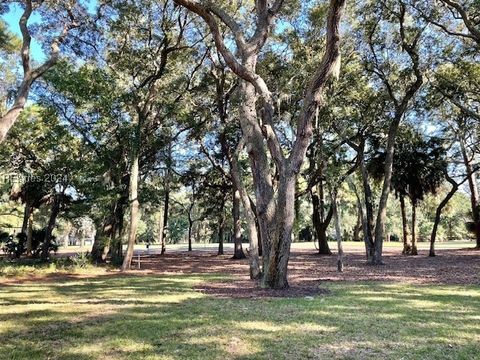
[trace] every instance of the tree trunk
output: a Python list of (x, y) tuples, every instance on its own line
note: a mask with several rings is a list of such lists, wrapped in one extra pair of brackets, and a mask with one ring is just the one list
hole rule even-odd
[(476, 175), (472, 167), (472, 162), (467, 151), (464, 136), (460, 134), (460, 143), (463, 160), (464, 160), (470, 193), (471, 209), (472, 217), (474, 224), (474, 230), (476, 241), (476, 248), (480, 249), (480, 211), (479, 192), (477, 182)]
[(223, 206), (219, 217), (218, 239), (219, 243), (218, 250), (218, 254), (216, 255), (224, 255), (224, 233), (225, 217), (223, 211)]
[(331, 216), (332, 206), (330, 209), (329, 214), (326, 218), (322, 215), (324, 214), (322, 203), (323, 205), (324, 201), (320, 199), (323, 197), (323, 192), (320, 185), (318, 190), (319, 194), (318, 195), (311, 191), (311, 197), (313, 209), (312, 212), (312, 222), (316, 233), (318, 244), (318, 253), (322, 255), (331, 255), (332, 253), (329, 247), (327, 239), (326, 231), (331, 219), (332, 215)]
[(189, 217), (188, 239), (188, 251), (191, 252), (192, 250), (192, 236), (193, 222)]
[(384, 167), (384, 178), (382, 190), (379, 202), (376, 225), (375, 228), (375, 249), (374, 253), (373, 264), (379, 265), (383, 264), (382, 256), (383, 250), (383, 244), (385, 236), (385, 227), (387, 212), (387, 204), (390, 191), (391, 181), (393, 169), (393, 163), (395, 143), (396, 136), (402, 115), (397, 114), (390, 125), (389, 130), (386, 149), (386, 155)]
[(28, 225), (28, 221), (30, 216), (31, 208), (30, 203), (26, 201), (25, 204), (24, 208), (24, 212), (22, 226), (21, 233), (25, 234), (27, 233)]
[(401, 210), (402, 224), (403, 244), (403, 249), (402, 254), (407, 255), (410, 251), (408, 243), (408, 227), (407, 220), (405, 203), (404, 196), (400, 195), (400, 202)]
[(134, 248), (136, 241), (137, 231), (140, 214), (138, 194), (139, 172), (139, 155), (138, 148), (134, 150), (130, 174), (129, 195), (130, 207), (130, 221), (128, 241), (127, 250), (123, 260), (123, 263), (121, 268), (123, 272), (131, 268), (131, 263), (134, 253)]
[(364, 157), (362, 151), (360, 163), (360, 168), (362, 177), (362, 181), (366, 214), (364, 232), (364, 240), (366, 249), (366, 253), (367, 263), (373, 264), (374, 260), (374, 229), (375, 225), (373, 207), (373, 198), (369, 180), (369, 178), (365, 163)]
[(160, 240), (161, 246), (161, 252), (162, 256), (165, 253), (166, 249), (166, 241), (168, 225), (169, 210), (170, 190), (170, 169), (168, 169), (165, 187), (164, 203), (163, 218), (162, 228), (161, 241)]
[(340, 215), (338, 209), (337, 199), (337, 195), (335, 193), (332, 197), (333, 216), (335, 225), (335, 235), (337, 243), (337, 271), (339, 272), (343, 272), (343, 259), (344, 255), (343, 250), (341, 230), (340, 221)]
[[(247, 233), (249, 240), (249, 248), (247, 253), (250, 267), (250, 279), (259, 279), (262, 273), (260, 269), (259, 248), (260, 230), (257, 226), (258, 217), (254, 211), (249, 197), (242, 182), (240, 168), (238, 162), (237, 153), (231, 159), (231, 168), (232, 178), (235, 183), (235, 187), (239, 190), (247, 223)], [(242, 102), (240, 108), (240, 122), (244, 139), (248, 143), (255, 139), (257, 145), (259, 141), (263, 145), (263, 138), (260, 130), (260, 139), (258, 136), (256, 128), (258, 125), (256, 111), (256, 98), (254, 86), (245, 81), (241, 81), (241, 89)], [(248, 146), (247, 151), (251, 162), (258, 156), (262, 160), (263, 167), (267, 166), (263, 162), (267, 161), (262, 155), (258, 155), (258, 150), (255, 150), (252, 146)]]
[(440, 223), (442, 210), (447, 205), (450, 200), (454, 195), (458, 189), (458, 184), (457, 184), (452, 181), (452, 188), (448, 194), (446, 196), (440, 203), (436, 210), (435, 218), (434, 223), (432, 230), (430, 242), (430, 247), (429, 256), (432, 257), (436, 256), (435, 251), (435, 244), (438, 227)]
[(233, 198), (232, 212), (233, 224), (233, 234), (234, 250), (233, 259), (243, 259), (246, 257), (243, 250), (242, 245), (241, 223), (240, 216), (240, 206), (241, 200), (240, 191), (235, 189), (234, 185)]
[(416, 203), (412, 201), (412, 226), (411, 224), (412, 230), (412, 241), (411, 255), (418, 255), (417, 247), (416, 242), (417, 244), (416, 231)]
[(362, 209), (361, 206), (357, 206), (357, 220), (353, 230), (353, 241), (357, 242), (360, 241), (360, 233), (362, 229), (363, 223), (362, 219), (363, 217)]
[(56, 220), (60, 211), (60, 195), (56, 194), (54, 197), (53, 203), (48, 223), (46, 228), (45, 237), (42, 249), (41, 258), (44, 262), (48, 259), (49, 255), (49, 250), (51, 243), (52, 238), (52, 234), (56, 224)]
[(31, 257), (32, 255), (32, 249), (33, 229), (33, 209), (31, 209), (28, 219), (27, 235), (26, 244), (26, 255), (27, 257)]
[(0, 144), (4, 141), (8, 132), (13, 125), (16, 121), (24, 109), (33, 80), (29, 74), (25, 74), (25, 78), (22, 82), (19, 88), (18, 94), (13, 105), (0, 119)]
[[(263, 263), (264, 275), (262, 281), (262, 285), (269, 288), (278, 289), (288, 288), (287, 272), (287, 268), (290, 252), (291, 236), (294, 220), (294, 212), (295, 184), (296, 178), (294, 174), (286, 172), (280, 174), (275, 221), (271, 223), (268, 234), (269, 237), (267, 241), (263, 241), (264, 252), (263, 259)], [(265, 222), (264, 218), (260, 217), (260, 221)], [(262, 226), (267, 227), (267, 223)]]

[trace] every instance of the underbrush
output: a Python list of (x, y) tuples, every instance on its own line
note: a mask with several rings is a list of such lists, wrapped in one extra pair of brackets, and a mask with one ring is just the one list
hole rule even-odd
[(105, 267), (100, 267), (92, 264), (91, 259), (88, 253), (78, 253), (72, 256), (65, 256), (51, 259), (47, 262), (42, 261), (39, 259), (27, 259), (29, 258), (14, 259), (0, 258), (0, 277), (22, 277), (34, 275), (42, 275), (56, 273), (95, 273), (105, 269)]

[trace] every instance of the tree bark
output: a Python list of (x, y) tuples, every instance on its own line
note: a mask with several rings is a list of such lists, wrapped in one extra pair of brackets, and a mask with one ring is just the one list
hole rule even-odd
[(401, 209), (402, 225), (403, 245), (403, 249), (402, 254), (405, 255), (409, 253), (408, 236), (408, 225), (406, 213), (405, 200), (403, 195), (400, 195), (400, 205)]
[(326, 231), (331, 220), (333, 211), (332, 212), (333, 208), (331, 206), (328, 214), (326, 218), (322, 215), (324, 213), (322, 204), (325, 201), (318, 199), (320, 194), (320, 198), (324, 197), (323, 196), (323, 192), (324, 191), (320, 190), (321, 185), (319, 184), (319, 195), (315, 194), (314, 192), (311, 192), (311, 197), (313, 209), (312, 212), (312, 222), (317, 236), (318, 246), (318, 253), (322, 255), (331, 255), (332, 253), (330, 249), (328, 244)]
[(429, 256), (432, 257), (436, 257), (435, 250), (435, 244), (438, 227), (440, 223), (442, 211), (447, 204), (454, 195), (458, 189), (459, 185), (453, 181), (453, 178), (451, 182), (452, 184), (452, 188), (443, 200), (441, 201), (436, 210), (434, 224), (432, 230), (430, 241), (430, 245)]
[(188, 251), (191, 252), (192, 250), (192, 237), (193, 221), (189, 218), (188, 236)]
[[(242, 105), (240, 122), (248, 153), (255, 191), (258, 221), (263, 253), (263, 286), (278, 289), (288, 287), (287, 270), (294, 217), (295, 183), (312, 135), (312, 120), (315, 110), (323, 104), (322, 96), (325, 85), (340, 63), (339, 45), (340, 41), (339, 23), (346, 0), (331, 0), (327, 22), (326, 50), (321, 62), (310, 80), (306, 90), (302, 111), (297, 123), (296, 137), (289, 158), (285, 156), (273, 127), (274, 101), (271, 93), (261, 76), (256, 73), (257, 58), (271, 31), (272, 22), (284, 2), (276, 0), (272, 5), (265, 1), (255, 2), (256, 23), (256, 28), (252, 36), (247, 41), (239, 24), (223, 10), (218, 8), (213, 2), (199, 2), (188, 0), (174, 0), (179, 4), (196, 13), (203, 18), (210, 30), (217, 49), (229, 67), (241, 80)], [(219, 19), (233, 32), (241, 61), (239, 61), (226, 45), (218, 24)], [(256, 96), (255, 89), (263, 99), (261, 128), (256, 117)], [(279, 176), (278, 185), (274, 190), (273, 177), (268, 156), (264, 144), (266, 144)]]
[(343, 272), (343, 259), (344, 255), (342, 242), (342, 238), (340, 222), (340, 217), (338, 209), (337, 199), (337, 195), (335, 193), (332, 197), (333, 215), (335, 226), (335, 235), (337, 243), (337, 271), (339, 272)]
[(225, 217), (223, 211), (223, 205), (222, 208), (221, 212), (219, 216), (218, 239), (219, 243), (217, 256), (218, 255), (224, 255), (224, 238), (225, 234), (224, 233), (225, 221)]
[(50, 215), (48, 223), (46, 228), (45, 237), (41, 254), (41, 258), (44, 262), (48, 259), (49, 255), (49, 250), (51, 243), (52, 238), (52, 234), (56, 224), (56, 220), (59, 214), (60, 210), (60, 194), (55, 194)]
[(240, 208), (241, 200), (240, 191), (234, 188), (233, 193), (232, 211), (233, 225), (233, 234), (234, 250), (233, 259), (243, 259), (246, 257), (242, 246), (241, 222), (240, 215)]
[(139, 150), (138, 148), (139, 144), (135, 144), (135, 148), (133, 152), (131, 169), (130, 172), (129, 196), (130, 206), (130, 222), (127, 248), (121, 269), (123, 271), (130, 269), (132, 260), (134, 253), (134, 248), (136, 241), (137, 231), (140, 214), (138, 194), (139, 172)]
[(362, 178), (362, 182), (364, 195), (364, 199), (366, 211), (366, 215), (364, 231), (364, 240), (366, 249), (366, 253), (367, 263), (373, 264), (374, 260), (374, 232), (375, 224), (373, 208), (373, 198), (369, 180), (369, 178), (365, 163), (363, 152), (362, 151), (360, 163), (360, 167)]
[(412, 202), (412, 223), (411, 228), (412, 226), (411, 237), (412, 235), (411, 255), (418, 255), (417, 247), (416, 242), (417, 244), (416, 229), (416, 208), (417, 206), (415, 202)]
[(474, 223), (474, 229), (476, 241), (476, 248), (480, 249), (480, 211), (479, 192), (477, 183), (476, 174), (473, 170), (471, 160), (467, 151), (464, 136), (462, 133), (459, 140), (463, 159), (466, 170), (467, 179), (469, 187), (470, 193), (470, 197), (472, 218)]
[(8, 132), (23, 111), (26, 104), (31, 87), (34, 82), (57, 63), (59, 57), (60, 45), (64, 42), (69, 31), (78, 26), (73, 16), (68, 17), (68, 21), (63, 25), (63, 29), (58, 36), (54, 38), (51, 44), (51, 52), (49, 58), (43, 64), (32, 70), (30, 58), (31, 36), (28, 27), (28, 22), (33, 10), (32, 0), (23, 1), (24, 9), (19, 21), (19, 26), (22, 37), (22, 42), (21, 55), (23, 71), (23, 79), (18, 89), (13, 105), (5, 114), (0, 117), (0, 145), (5, 139)]
[[(170, 180), (171, 172), (170, 168), (168, 168), (165, 181), (164, 207), (163, 212), (163, 216), (161, 232), (160, 236), (161, 252), (162, 256), (166, 251), (166, 241), (168, 225), (169, 212), (170, 194)], [(171, 145), (169, 149), (171, 152)]]
[(26, 249), (26, 254), (27, 258), (32, 256), (32, 251), (33, 229), (33, 209), (31, 209), (30, 213), (29, 213), (27, 230)]
[(382, 256), (383, 250), (383, 244), (385, 236), (385, 227), (387, 212), (387, 205), (390, 189), (393, 167), (394, 149), (396, 136), (400, 121), (403, 114), (397, 114), (391, 123), (389, 129), (387, 141), (385, 162), (384, 167), (384, 177), (382, 190), (379, 202), (376, 225), (375, 226), (375, 242), (373, 264), (379, 265), (383, 264)]

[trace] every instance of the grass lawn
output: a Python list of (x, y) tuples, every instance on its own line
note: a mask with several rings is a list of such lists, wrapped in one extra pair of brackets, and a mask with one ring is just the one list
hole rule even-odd
[(195, 291), (191, 288), (202, 281), (215, 281), (218, 276), (177, 275), (99, 276), (88, 279), (67, 279), (0, 286), (0, 359), (268, 359), (478, 359), (480, 352), (480, 288), (476, 286), (430, 285), (426, 286), (379, 283), (330, 282), (321, 285), (331, 290), (331, 294), (313, 298), (240, 300), (215, 298)]

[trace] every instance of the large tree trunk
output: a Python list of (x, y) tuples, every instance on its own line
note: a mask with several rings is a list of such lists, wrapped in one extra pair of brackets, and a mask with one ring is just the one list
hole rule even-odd
[(50, 215), (48, 223), (46, 228), (45, 237), (41, 254), (41, 258), (44, 262), (48, 259), (49, 255), (49, 250), (51, 243), (52, 238), (52, 234), (56, 224), (56, 221), (60, 211), (60, 194), (55, 194)]
[(233, 198), (232, 212), (233, 224), (233, 234), (234, 250), (233, 259), (243, 259), (246, 257), (243, 250), (242, 245), (241, 223), (240, 216), (240, 206), (241, 200), (240, 191), (236, 189), (234, 185)]
[[(258, 221), (263, 253), (263, 286), (274, 288), (288, 288), (287, 270), (294, 217), (295, 183), (312, 136), (312, 119), (315, 109), (324, 104), (321, 98), (325, 85), (333, 73), (339, 68), (340, 60), (339, 44), (340, 36), (340, 20), (346, 0), (331, 0), (327, 22), (326, 51), (306, 89), (302, 112), (297, 123), (296, 136), (290, 156), (286, 158), (273, 127), (274, 102), (271, 93), (263, 79), (256, 72), (256, 64), (257, 58), (271, 30), (272, 22), (281, 6), (281, 1), (269, 6), (268, 2), (256, 2), (256, 19), (257, 31), (247, 43), (239, 27), (235, 40), (241, 56), (240, 62), (225, 44), (216, 17), (225, 22), (226, 15), (211, 2), (207, 3), (185, 0), (174, 0), (182, 5), (201, 16), (210, 28), (217, 49), (233, 72), (241, 79), (241, 91), (242, 97), (240, 122), (248, 153), (255, 191)], [(263, 99), (262, 128), (256, 117), (256, 89)], [(278, 173), (278, 186), (274, 189), (270, 160), (265, 147), (265, 142)]]
[(128, 239), (127, 250), (124, 257), (122, 267), (121, 266), (122, 271), (128, 270), (131, 266), (131, 262), (134, 254), (134, 248), (136, 241), (137, 231), (140, 214), (138, 194), (139, 172), (139, 157), (138, 148), (134, 150), (130, 174), (130, 188), (129, 192), (130, 210), (130, 215), (129, 234)]
[(412, 201), (412, 226), (411, 224), (412, 229), (411, 233), (412, 237), (412, 240), (411, 255), (418, 255), (417, 247), (416, 242), (417, 244), (416, 231), (416, 203)]
[(408, 243), (408, 223), (406, 213), (406, 209), (404, 196), (400, 195), (400, 205), (401, 209), (402, 225), (403, 245), (403, 249), (402, 254), (407, 255), (410, 251)]
[(474, 229), (476, 240), (476, 248), (480, 249), (480, 211), (479, 192), (477, 182), (476, 175), (472, 167), (472, 161), (467, 151), (464, 137), (460, 134), (460, 143), (462, 155), (464, 162), (470, 192), (471, 208), (472, 217), (474, 224)]
[(375, 246), (373, 264), (379, 265), (383, 263), (382, 257), (383, 249), (383, 244), (385, 236), (385, 228), (387, 212), (387, 204), (390, 191), (391, 181), (393, 169), (393, 164), (395, 141), (397, 132), (401, 118), (401, 116), (397, 114), (390, 125), (389, 130), (386, 149), (386, 155), (384, 167), (384, 177), (382, 190), (379, 202), (375, 231)]
[(98, 262), (105, 262), (110, 249), (110, 245), (113, 245), (112, 239), (114, 235), (116, 228), (116, 215), (117, 207), (119, 202), (116, 199), (112, 204), (107, 215), (104, 218), (101, 224), (100, 229), (97, 230), (95, 237), (94, 242), (91, 253), (93, 261)]
[[(263, 286), (275, 289), (282, 289), (288, 287), (287, 274), (287, 268), (290, 252), (291, 236), (294, 220), (294, 212), (295, 184), (296, 178), (294, 174), (288, 173), (281, 173), (278, 186), (278, 194), (275, 221), (271, 222), (268, 234), (269, 237), (267, 241), (263, 241), (263, 263), (264, 275), (262, 281)], [(260, 217), (262, 222), (266, 221)], [(265, 227), (269, 225), (264, 224)]]

